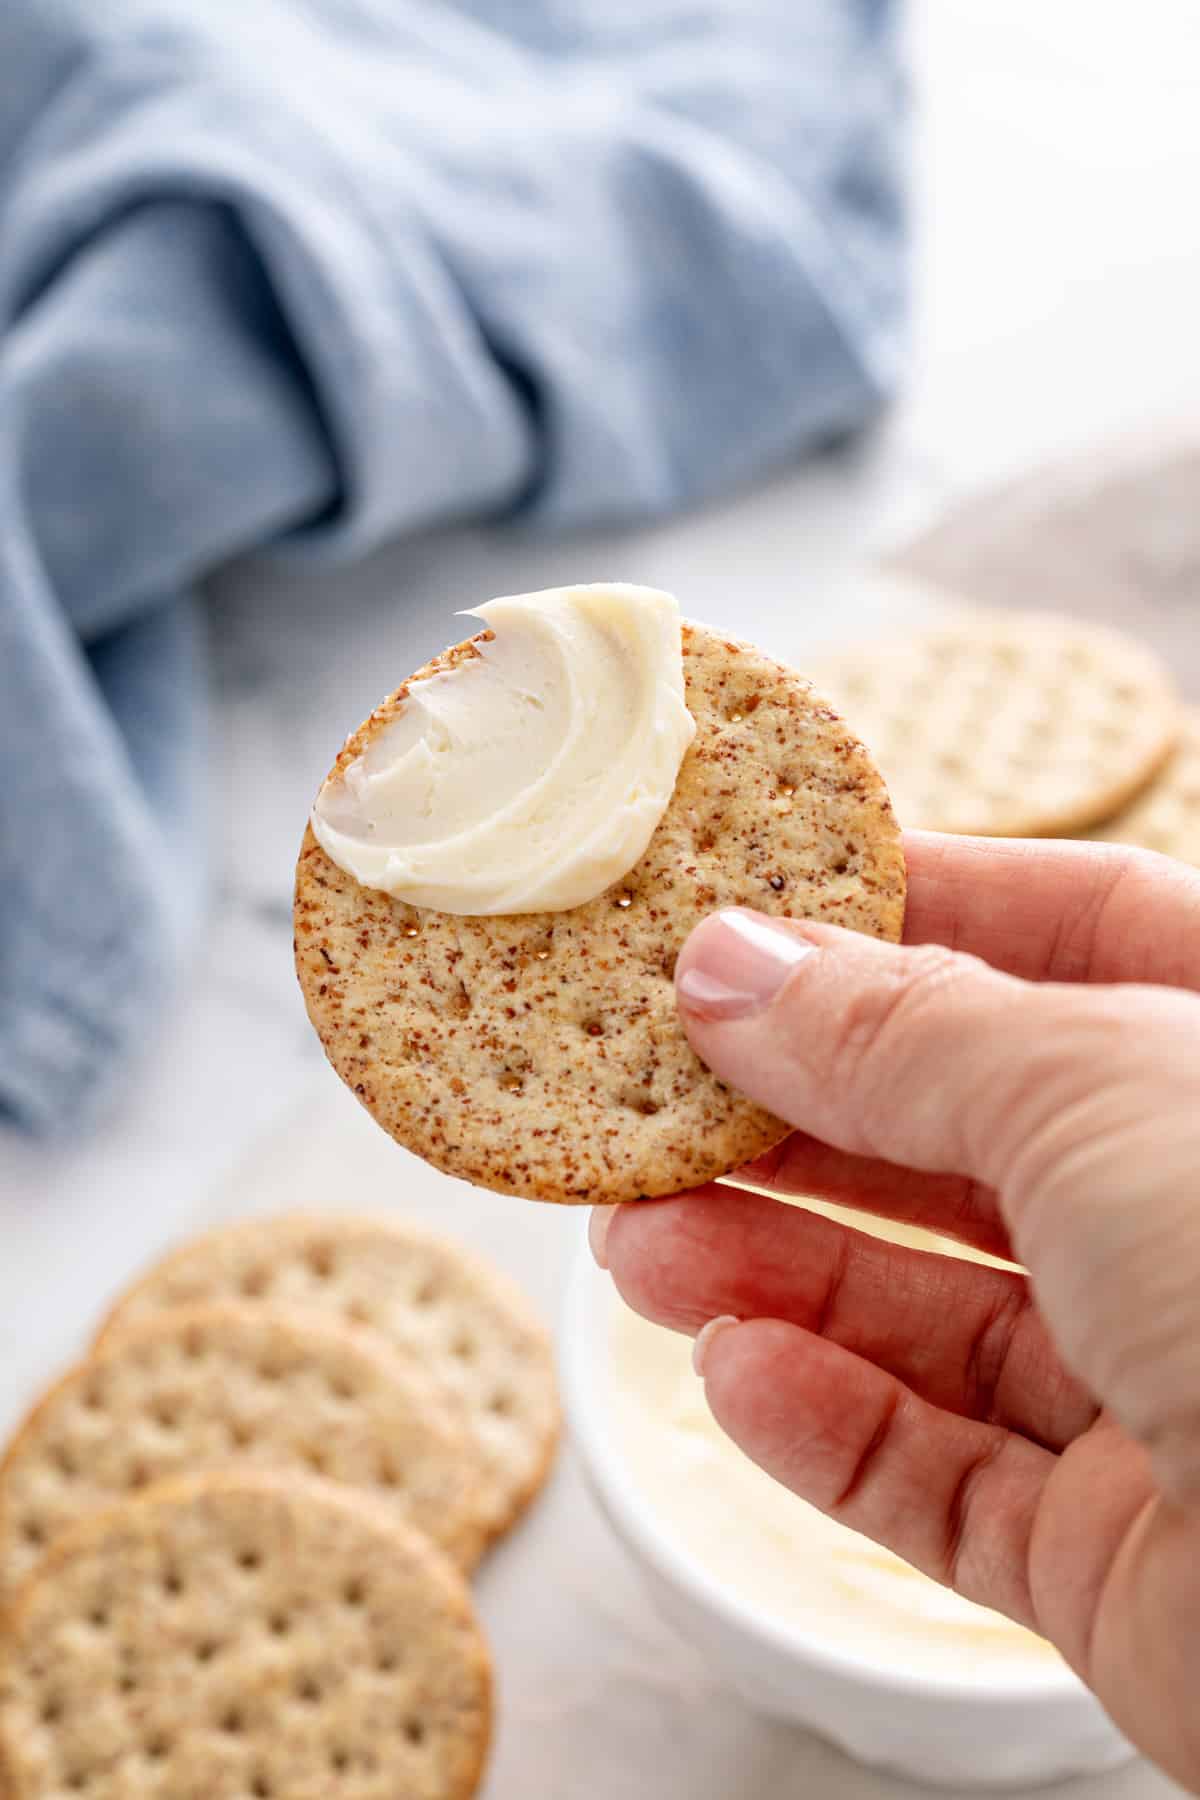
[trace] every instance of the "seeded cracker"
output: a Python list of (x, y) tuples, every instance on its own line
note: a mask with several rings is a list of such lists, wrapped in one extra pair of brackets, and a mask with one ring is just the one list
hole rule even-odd
[[(686, 700), (698, 726), (670, 804), (644, 856), (627, 878), (595, 900), (568, 912), (470, 919), (417, 908), (359, 885), (332, 863), (307, 831), (298, 862), (295, 909), (298, 972), (311, 1019), (336, 1070), (386, 1131), (437, 1168), (498, 1191), (554, 1202), (617, 1202), (676, 1191), (727, 1172), (779, 1140), (784, 1124), (717, 1081), (694, 1056), (677, 1021), (672, 986), (675, 957), (693, 925), (719, 907), (740, 904), (783, 916), (818, 918), (895, 940), (903, 925), (904, 871), (899, 834), (883, 784), (868, 753), (808, 681), (757, 652), (698, 625), (683, 625)], [(407, 685), (383, 704), (340, 752), (340, 769), (404, 706)], [(472, 640), (437, 657), (414, 681), (479, 654)]]
[(472, 1518), (488, 1541), (506, 1530), (540, 1488), (548, 1471), (558, 1435), (559, 1410), (550, 1338), (523, 1294), (499, 1272), (454, 1243), (393, 1217), (289, 1214), (247, 1220), (204, 1234), (167, 1255), (120, 1298), (101, 1331), (99, 1345), (169, 1309), (232, 1301), (301, 1310), (308, 1318), (336, 1320), (370, 1343), (377, 1339), (451, 1409), (470, 1440), (469, 1469)]
[(463, 1430), (429, 1381), (415, 1377), (385, 1350), (339, 1324), (253, 1306), (224, 1304), (166, 1312), (106, 1341), (93, 1357), (72, 1369), (39, 1401), (15, 1435), (0, 1465), (0, 1579), (7, 1595), (60, 1533), (80, 1518), (162, 1477), (246, 1463), (282, 1471), (315, 1472), (363, 1488), (467, 1567), (478, 1558), (485, 1536), (473, 1492), (470, 1446)]
[(320, 1481), (245, 1473), (191, 1477), (163, 1484), (81, 1522), (59, 1542), (15, 1600), (0, 1657), (0, 1791), (7, 1800), (65, 1800), (77, 1793), (103, 1800), (389, 1800), (466, 1800), (477, 1791), (490, 1729), (490, 1665), (461, 1576), (425, 1539), (356, 1494)]
[(813, 677), (854, 720), (886, 774), (897, 814), (905, 826), (956, 833), (1004, 836), (1069, 836), (1113, 814), (1146, 786), (1172, 751), (1180, 724), (1178, 699), (1168, 672), (1151, 650), (1117, 632), (1073, 618), (992, 609), (947, 607), (942, 621), (885, 642), (857, 646), (818, 661)]

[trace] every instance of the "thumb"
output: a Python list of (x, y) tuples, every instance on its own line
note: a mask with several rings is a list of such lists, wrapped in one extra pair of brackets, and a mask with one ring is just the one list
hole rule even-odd
[(902, 948), (828, 926), (734, 910), (714, 915), (694, 931), (679, 957), (675, 982), (681, 1018), (694, 1049), (717, 1075), (804, 1132), (845, 1151), (925, 1171), (963, 1174), (992, 1187), (1066, 1362), (1150, 1450), (1168, 1491), (1200, 1495), (1200, 1212), (1195, 1175), (1200, 1166), (1200, 998), (1168, 989), (1028, 984), (939, 946)]

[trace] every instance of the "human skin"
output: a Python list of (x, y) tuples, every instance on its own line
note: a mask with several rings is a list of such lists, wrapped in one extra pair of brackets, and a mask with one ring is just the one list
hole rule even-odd
[(766, 1196), (727, 1184), (593, 1214), (593, 1245), (627, 1301), (651, 1319), (699, 1337), (698, 1362), (714, 1417), (747, 1454), (797, 1494), (965, 1595), (1040, 1631), (1055, 1644), (1135, 1744), (1185, 1786), (1200, 1794), (1200, 1109), (1200, 874), (1162, 857), (1105, 846), (1007, 842), (908, 834), (909, 895), (904, 947), (883, 944), (834, 928), (741, 912), (715, 915), (695, 931), (678, 959), (677, 1002), (692, 1045), (718, 1075), (786, 1119), (796, 1134), (742, 1175), (760, 1189), (825, 1198), (923, 1226), (1022, 1265), (1010, 1270), (896, 1246)]

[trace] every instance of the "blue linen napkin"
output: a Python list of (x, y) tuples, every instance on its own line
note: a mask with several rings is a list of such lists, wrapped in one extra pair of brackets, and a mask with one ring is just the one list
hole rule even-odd
[(389, 535), (456, 516), (520, 513), (550, 526), (658, 513), (715, 492), (870, 418), (893, 385), (902, 326), (901, 83), (893, 0), (45, 0), (4, 0), (0, 20), (0, 1117), (46, 1133), (84, 1126), (106, 1106), (152, 1025), (203, 900), (204, 668), (194, 586), (238, 551), (286, 544), (291, 555), (354, 557)]

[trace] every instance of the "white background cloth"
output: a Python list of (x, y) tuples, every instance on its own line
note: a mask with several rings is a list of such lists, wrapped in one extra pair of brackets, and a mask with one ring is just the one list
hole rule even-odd
[[(451, 611), (492, 595), (573, 579), (628, 578), (675, 588), (688, 612), (735, 629), (801, 665), (806, 645), (879, 622), (887, 602), (855, 585), (869, 551), (926, 522), (961, 493), (1048, 456), (1157, 420), (1200, 419), (1200, 213), (1200, 15), (1190, 0), (1145, 0), (1136, 12), (1091, 0), (926, 1), (915, 9), (922, 127), (918, 173), (920, 302), (916, 369), (908, 399), (876, 441), (835, 464), (802, 469), (753, 494), (670, 526), (555, 544), (516, 542), (482, 530), (432, 536), (385, 554), (340, 587), (333, 640), (321, 585), (238, 571), (218, 595), (221, 672), (219, 729), (226, 760), (218, 828), (224, 875), (218, 911), (192, 983), (131, 1102), (96, 1143), (71, 1154), (0, 1139), (0, 1407), (7, 1422), (83, 1339), (107, 1296), (165, 1243), (234, 1208), (228, 1181), (257, 1141), (300, 1114), (318, 1132), (327, 1117), (397, 1184), (407, 1165), (340, 1091), (305, 1020), (290, 965), (290, 872), (307, 805), (341, 738), (389, 687), (455, 634)], [(920, 1790), (855, 1768), (831, 1749), (750, 1716), (651, 1612), (637, 1579), (586, 1498), (568, 1456), (536, 1515), (483, 1573), (480, 1596), (499, 1661), (501, 1728), (486, 1800), (902, 1800)], [(551, 1310), (579, 1219), (462, 1189), (445, 1221), (511, 1267)], [(1060, 1790), (1078, 1800), (1161, 1800), (1175, 1789), (1138, 1767)], [(349, 1161), (341, 1173), (343, 1203), (358, 1200)]]

